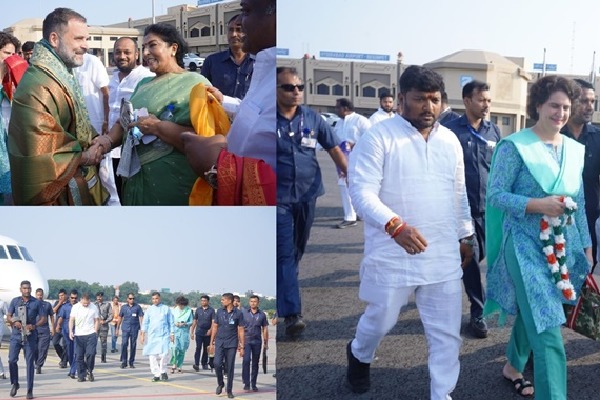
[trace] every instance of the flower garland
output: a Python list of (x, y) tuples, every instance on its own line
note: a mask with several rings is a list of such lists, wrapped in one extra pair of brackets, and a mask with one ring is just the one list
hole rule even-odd
[(550, 217), (543, 215), (541, 222), (541, 229), (540, 238), (543, 244), (543, 250), (553, 279), (558, 289), (562, 291), (563, 296), (568, 300), (572, 301), (576, 300), (576, 295), (574, 287), (569, 279), (568, 268), (566, 264), (565, 238), (563, 232), (563, 226), (572, 224), (572, 215), (577, 209), (577, 204), (569, 197), (561, 197), (561, 201), (565, 203), (565, 210), (563, 215), (558, 217)]

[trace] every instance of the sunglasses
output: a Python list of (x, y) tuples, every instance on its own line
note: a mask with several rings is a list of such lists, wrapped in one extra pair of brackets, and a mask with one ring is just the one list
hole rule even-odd
[(296, 88), (301, 92), (304, 90), (305, 86), (304, 84), (295, 85), (291, 84), (280, 84), (282, 85), (278, 85), (277, 87), (282, 89), (287, 92), (293, 92)]
[(70, 299), (77, 300), (77, 297), (70, 297)]
[(134, 298), (132, 297), (130, 298), (127, 299), (129, 300), (134, 300)]

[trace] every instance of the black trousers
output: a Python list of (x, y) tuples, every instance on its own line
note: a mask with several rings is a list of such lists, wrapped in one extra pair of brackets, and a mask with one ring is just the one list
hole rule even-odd
[(208, 352), (208, 346), (210, 342), (210, 336), (200, 336), (196, 335), (195, 337), (196, 343), (196, 347), (194, 355), (194, 365), (200, 365), (205, 366), (210, 365), (212, 369), (214, 365), (214, 359), (212, 358), (209, 359)]
[(223, 372), (222, 366), (224, 361), (226, 361), (227, 375), (227, 393), (231, 393), (232, 391), (234, 375), (235, 358), (237, 347), (229, 348), (224, 348), (217, 345), (215, 351), (215, 370), (217, 378), (218, 385), (224, 385)]
[(485, 257), (485, 220), (483, 215), (481, 216), (472, 218), (475, 231), (474, 255), (472, 261), (467, 265), (463, 271), (463, 282), (465, 290), (471, 304), (470, 309), (471, 317), (481, 317), (483, 312), (483, 305), (485, 301), (485, 295), (481, 280), (480, 263)]

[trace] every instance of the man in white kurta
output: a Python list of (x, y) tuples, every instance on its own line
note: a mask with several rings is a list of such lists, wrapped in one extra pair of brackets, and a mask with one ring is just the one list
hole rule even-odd
[(394, 117), (396, 114), (394, 111), (394, 102), (392, 94), (388, 92), (383, 92), (380, 96), (380, 106), (376, 112), (372, 114), (369, 118), (369, 122), (373, 125), (384, 120)]
[(354, 392), (364, 392), (370, 389), (369, 367), (379, 343), (396, 323), (400, 310), (414, 293), (424, 328), (429, 350), (429, 368), (431, 380), (431, 400), (447, 400), (457, 381), (459, 372), (460, 327), (462, 306), (461, 257), (468, 259), (473, 256), (469, 245), (473, 232), (466, 192), (462, 149), (455, 135), (449, 130), (435, 122), (440, 112), (440, 97), (444, 88), (441, 76), (426, 68), (414, 66), (407, 68), (400, 79), (403, 92), (399, 97), (403, 105), (402, 114), (373, 126), (356, 145), (350, 157), (349, 186), (353, 204), (365, 222), (365, 250), (360, 269), (359, 298), (368, 304), (358, 324), (355, 338), (347, 345), (348, 367), (348, 383)]
[[(369, 120), (363, 116), (354, 112), (354, 105), (348, 98), (341, 98), (336, 100), (335, 110), (340, 119), (336, 124), (334, 131), (340, 141), (340, 147), (346, 156), (349, 156), (359, 139), (371, 126)], [(336, 226), (341, 229), (357, 225), (357, 216), (350, 197), (347, 184), (346, 177), (339, 175), (338, 182), (344, 215), (344, 220)]]
[(174, 319), (170, 307), (161, 303), (161, 295), (157, 292), (152, 293), (152, 305), (146, 310), (142, 324), (140, 340), (143, 345), (147, 334), (148, 343), (144, 345), (143, 351), (143, 355), (148, 356), (151, 370), (153, 377), (152, 381), (156, 382), (160, 380), (168, 381), (167, 368), (170, 353), (171, 343), (174, 343)]

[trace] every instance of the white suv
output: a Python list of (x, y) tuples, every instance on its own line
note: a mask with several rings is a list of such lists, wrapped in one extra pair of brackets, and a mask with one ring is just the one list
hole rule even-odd
[(204, 58), (202, 58), (198, 55), (194, 53), (187, 53), (183, 55), (184, 68), (191, 70), (189, 71), (195, 71), (199, 68), (203, 66)]

